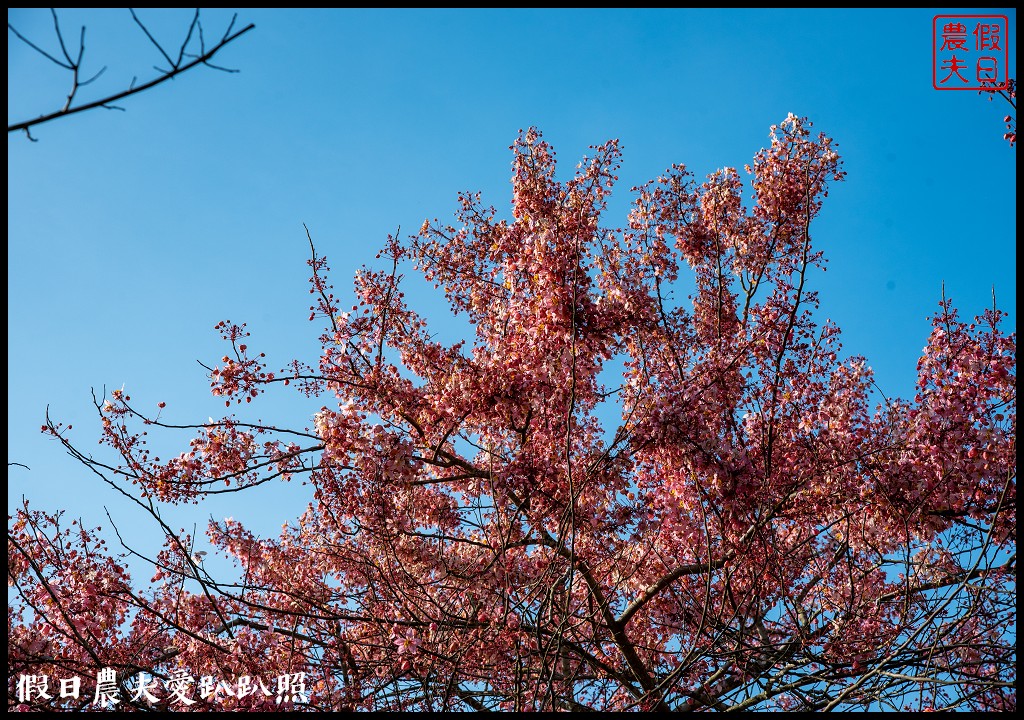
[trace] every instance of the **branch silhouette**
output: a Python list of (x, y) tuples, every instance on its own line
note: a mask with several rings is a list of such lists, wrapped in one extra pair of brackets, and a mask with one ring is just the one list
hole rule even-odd
[[(105, 66), (87, 80), (82, 80), (80, 76), (85, 47), (85, 26), (81, 27), (78, 53), (74, 59), (68, 51), (56, 11), (51, 8), (55, 32), (63, 59), (47, 52), (24, 36), (9, 22), (7, 27), (17, 38), (50, 61), (72, 73), (72, 86), (65, 103), (61, 109), (30, 120), (15, 123), (8, 126), (8, 132), (24, 131), (30, 140), (36, 140), (31, 134), (32, 127), (60, 118), (100, 107), (113, 110), (125, 110), (113, 103), (161, 84), (199, 65), (204, 65), (217, 70), (233, 73), (239, 70), (221, 67), (210, 62), (225, 46), (255, 27), (252, 23), (232, 33), (237, 17), (237, 13), (232, 19), (220, 40), (212, 47), (207, 50), (200, 18), (200, 9), (196, 9), (185, 38), (178, 51), (176, 59), (172, 59), (133, 10), (129, 9), (135, 22), (160, 53), (167, 64), (167, 69), (153, 66), (160, 74), (151, 80), (140, 85), (135, 85), (135, 77), (127, 89), (94, 101), (73, 105), (79, 89), (93, 82), (106, 70)], [(199, 39), (199, 53), (195, 54), (187, 52), (196, 32)]]

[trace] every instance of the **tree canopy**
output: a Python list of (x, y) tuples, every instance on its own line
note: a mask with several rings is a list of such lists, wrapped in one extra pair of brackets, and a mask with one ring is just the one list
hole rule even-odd
[[(334, 295), (326, 259), (311, 246), (311, 319), (323, 325), (320, 356), (271, 370), (241, 323), (218, 325), (230, 349), (210, 372), (212, 391), (232, 407), (291, 390), (324, 399), (312, 427), (251, 423), (234, 414), (181, 427), (134, 405), (124, 390), (96, 400), (107, 456), (85, 454), (54, 419), (43, 428), (97, 475), (145, 508), (165, 542), (150, 581), (129, 578), (119, 551), (76, 522), (23, 507), (9, 522), (9, 673), (25, 678), (9, 689), (9, 707), (85, 707), (98, 702), (176, 709), (273, 709), (285, 702), (318, 710), (440, 710), (1011, 709), (1015, 707), (1015, 333), (1003, 331), (997, 307), (969, 320), (941, 297), (910, 398), (886, 398), (876, 391), (866, 359), (843, 352), (838, 326), (820, 318), (812, 274), (825, 260), (812, 231), (831, 184), (845, 176), (834, 141), (790, 114), (743, 172), (728, 167), (699, 182), (680, 164), (638, 189), (624, 228), (610, 229), (602, 222), (621, 156), (615, 140), (595, 148), (567, 181), (557, 179), (554, 150), (531, 128), (513, 143), (511, 219), (470, 193), (460, 197), (456, 224), (428, 221), (410, 238), (390, 237), (379, 257), (385, 264), (356, 274), (354, 305)], [(210, 522), (208, 540), (238, 564), (238, 577), (212, 577), (194, 551), (193, 538), (171, 530), (159, 507), (301, 478), (313, 487), (314, 500), (277, 538), (258, 538), (235, 520)], [(455, 345), (441, 343), (401, 290), (410, 270), (436, 285), (473, 334)], [(147, 432), (192, 435), (181, 455), (163, 460), (147, 450)], [(83, 677), (81, 696), (63, 695), (56, 678)], [(687, 297), (678, 289), (684, 272), (692, 272), (695, 290)]]

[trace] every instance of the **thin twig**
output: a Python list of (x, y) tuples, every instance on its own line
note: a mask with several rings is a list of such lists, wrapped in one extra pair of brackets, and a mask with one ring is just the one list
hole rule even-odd
[(9, 30), (20, 40), (57, 65), (73, 72), (73, 85), (63, 109), (33, 119), (9, 125), (8, 132), (25, 131), (28, 138), (35, 141), (28, 129), (32, 127), (59, 118), (99, 107), (107, 109), (125, 110), (114, 102), (156, 86), (179, 75), (200, 64), (226, 72), (239, 71), (218, 66), (209, 62), (223, 47), (255, 27), (251, 23), (235, 33), (229, 33), (235, 22), (234, 16), (227, 32), (217, 45), (207, 51), (201, 44), (201, 53), (189, 62), (182, 64), (186, 54), (185, 50), (196, 28), (201, 29), (198, 9), (180, 50), (178, 62), (174, 62), (131, 9), (135, 21), (168, 62), (170, 70), (156, 68), (160, 75), (148, 82), (136, 86), (134, 77), (128, 89), (101, 99), (71, 107), (78, 88), (92, 82), (105, 71), (106, 66), (87, 81), (79, 81), (78, 75), (84, 50), (84, 26), (81, 33), (80, 47), (77, 60), (73, 61), (65, 45), (55, 11), (54, 16), (55, 29), (66, 63), (48, 53), (19, 33), (14, 26), (8, 23)]

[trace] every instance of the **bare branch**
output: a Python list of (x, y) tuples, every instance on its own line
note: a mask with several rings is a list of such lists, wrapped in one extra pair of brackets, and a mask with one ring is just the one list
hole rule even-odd
[(51, 55), (37, 46), (19, 33), (15, 27), (8, 21), (8, 28), (17, 37), (30, 47), (51, 61), (59, 66), (73, 71), (73, 67), (68, 59), (68, 64), (67, 64), (55, 58)]
[(62, 109), (33, 119), (8, 125), (8, 132), (25, 131), (28, 138), (35, 141), (29, 132), (30, 128), (53, 120), (96, 108), (125, 110), (113, 103), (166, 82), (198, 65), (204, 65), (227, 72), (238, 71), (216, 66), (209, 62), (222, 48), (255, 27), (252, 23), (234, 33), (229, 32), (234, 25), (234, 17), (228, 31), (217, 45), (207, 51), (200, 39), (201, 52), (190, 61), (183, 64), (185, 57), (191, 57), (186, 51), (196, 28), (202, 33), (197, 9), (180, 49), (177, 62), (170, 57), (131, 8), (132, 17), (167, 62), (169, 69), (155, 67), (159, 76), (138, 86), (134, 77), (129, 85), (128, 89), (97, 100), (72, 106), (79, 88), (94, 81), (106, 70), (106, 66), (86, 81), (80, 81), (79, 75), (84, 49), (85, 27), (81, 29), (80, 44), (77, 60), (72, 60), (63, 40), (55, 10), (54, 23), (57, 37), (66, 61), (61, 61), (24, 37), (8, 22), (9, 30), (30, 47), (59, 66), (72, 72), (72, 87)]
[[(170, 57), (141, 21), (135, 13), (134, 9), (128, 8), (131, 14), (133, 19), (146, 36), (166, 60), (168, 64), (172, 69), (176, 69), (177, 65), (172, 61)], [(191, 35), (191, 27), (188, 34)]]

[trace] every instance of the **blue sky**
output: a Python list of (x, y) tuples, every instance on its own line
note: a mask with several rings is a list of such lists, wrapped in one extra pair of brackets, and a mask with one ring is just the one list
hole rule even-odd
[[(828, 273), (814, 276), (823, 311), (843, 328), (845, 352), (866, 356), (885, 394), (912, 397), (915, 367), (943, 288), (966, 315), (990, 306), (993, 291), (1016, 325), (1016, 154), (1001, 137), (1008, 105), (968, 92), (941, 92), (932, 88), (932, 16), (958, 10), (669, 10), (238, 10), (237, 22), (257, 27), (225, 49), (216, 62), (242, 71), (233, 75), (201, 68), (123, 102), (126, 112), (95, 110), (37, 127), (34, 144), (18, 133), (8, 137), (8, 460), (31, 468), (9, 467), (9, 510), (25, 495), (40, 509), (66, 508), (89, 525), (109, 525), (103, 507), (144, 544), (147, 526), (39, 430), (47, 405), (55, 418), (71, 423), (78, 444), (101, 452), (89, 388), (124, 388), (141, 408), (167, 402), (164, 420), (196, 423), (223, 413), (197, 360), (213, 365), (225, 351), (212, 327), (222, 319), (249, 322), (251, 343), (279, 368), (292, 358), (315, 359), (320, 326), (308, 322), (306, 223), (331, 265), (335, 288), (347, 298), (354, 270), (371, 261), (389, 232), (415, 232), (426, 218), (451, 219), (459, 190), (481, 191), (485, 200), (508, 215), (511, 145), (520, 128), (536, 125), (557, 151), (566, 178), (589, 146), (619, 137), (625, 160), (605, 224), (623, 225), (632, 187), (680, 161), (699, 177), (725, 166), (741, 167), (768, 141), (768, 128), (793, 111), (837, 139), (849, 178), (834, 188), (811, 235), (829, 259)], [(68, 39), (87, 24), (85, 70), (109, 69), (81, 97), (91, 99), (150, 77), (160, 57), (123, 10), (68, 10), (59, 14)], [(9, 124), (63, 105), (68, 77), (8, 34)], [(295, 516), (307, 498), (296, 487), (280, 486), (173, 512), (179, 527), (230, 514), (266, 533)], [(291, 395), (254, 408), (264, 420), (304, 427), (319, 404)], [(55, 52), (50, 14), (40, 9), (8, 9), (8, 20), (31, 40)], [(192, 16), (188, 11), (143, 11), (139, 14), (161, 41), (176, 49)], [(1016, 77), (1015, 9), (962, 9), (964, 13), (1009, 15), (1010, 75)], [(212, 9), (202, 14), (207, 41), (223, 32), (232, 12)], [(414, 307), (437, 314), (444, 308), (437, 296), (417, 290), (410, 298)], [(163, 453), (187, 448), (184, 436), (165, 442)], [(440, 317), (442, 336), (459, 332)]]

